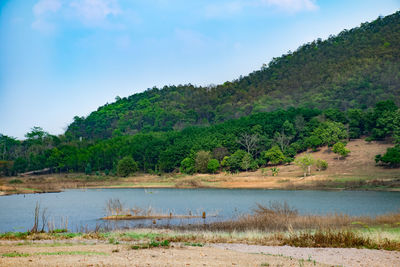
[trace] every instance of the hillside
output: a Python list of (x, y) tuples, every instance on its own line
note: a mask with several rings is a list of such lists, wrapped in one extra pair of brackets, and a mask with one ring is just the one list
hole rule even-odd
[(378, 101), (391, 99), (400, 105), (400, 31), (400, 11), (396, 13), (376, 20), (370, 23), (363, 23), (360, 27), (345, 31), (324, 41), (319, 39), (301, 46), (295, 51), (274, 59), (267, 65), (245, 77), (213, 87), (197, 87), (190, 84), (149, 89), (144, 92), (120, 99), (113, 103), (104, 105), (86, 117), (76, 117), (66, 132), (67, 139), (71, 140), (81, 137), (88, 139), (101, 139), (140, 132), (177, 130), (192, 125), (208, 125), (259, 112), (294, 106), (304, 106), (325, 109), (330, 107), (345, 110), (351, 108), (359, 108), (363, 109), (374, 106)]

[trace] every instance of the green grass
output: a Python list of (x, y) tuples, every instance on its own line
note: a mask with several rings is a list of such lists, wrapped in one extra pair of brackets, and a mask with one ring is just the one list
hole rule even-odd
[(15, 244), (18, 246), (25, 246), (44, 247), (59, 247), (66, 246), (85, 245), (89, 245), (88, 243), (82, 242), (71, 243), (67, 242), (68, 243), (62, 242), (44, 243), (36, 243), (29, 241), (24, 241), (26, 242), (22, 242)]
[(54, 235), (55, 237), (66, 238), (66, 239), (78, 237), (84, 235), (81, 233), (67, 233), (64, 232), (60, 233), (54, 233)]
[(44, 255), (48, 256), (55, 255), (83, 255), (87, 256), (96, 255), (101, 255), (105, 256), (109, 255), (109, 254), (102, 252), (81, 251), (80, 251), (61, 251), (57, 252), (45, 252), (35, 253), (35, 255)]
[(120, 235), (121, 238), (126, 238), (138, 240), (147, 239), (154, 239), (159, 238), (163, 236), (162, 234), (154, 233), (145, 233), (129, 232), (125, 232)]
[(6, 253), (0, 255), (3, 257), (27, 257), (31, 255), (26, 253), (10, 252), (12, 253)]
[(30, 233), (28, 232), (8, 232), (4, 233), (1, 233), (0, 235), (0, 239), (26, 239), (27, 237)]
[(86, 256), (97, 255), (108, 256), (109, 254), (102, 252), (81, 251), (80, 251), (61, 251), (57, 252), (40, 252), (32, 254), (15, 252), (1, 254), (2, 257), (26, 257), (38, 255), (45, 256), (50, 256), (69, 255), (82, 255)]
[(153, 240), (148, 243), (143, 244), (133, 245), (132, 244), (131, 249), (135, 250), (142, 249), (146, 249), (159, 247), (168, 248), (170, 247), (170, 242), (169, 240), (157, 241)]

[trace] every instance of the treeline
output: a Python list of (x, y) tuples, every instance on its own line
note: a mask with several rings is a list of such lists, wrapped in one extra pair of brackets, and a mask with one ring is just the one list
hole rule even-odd
[(68, 128), (65, 135), (67, 140), (88, 139), (103, 139), (146, 132), (150, 132), (180, 130), (189, 126), (205, 126), (261, 112), (271, 111), (280, 108), (286, 109), (290, 107), (333, 108), (344, 110), (352, 108), (365, 109), (373, 106), (379, 101), (393, 99), (396, 104), (400, 105), (400, 31), (400, 11), (369, 23), (364, 23), (359, 27), (344, 31), (323, 41), (319, 39), (300, 47), (295, 51), (274, 59), (267, 65), (245, 77), (216, 86), (198, 87), (190, 84), (149, 89), (142, 93), (132, 95), (126, 98), (116, 98), (116, 102), (101, 107), (86, 117), (75, 117), (73, 123)]
[[(151, 132), (114, 137), (106, 140), (70, 140), (64, 135), (58, 137), (50, 135), (37, 126), (26, 135), (27, 140), (21, 141), (2, 135), (0, 137), (1, 165), (2, 175), (13, 175), (28, 171), (49, 168), (51, 172), (95, 172), (116, 173), (119, 161), (125, 157), (133, 158), (135, 170), (152, 173), (171, 172), (180, 170), (187, 173), (200, 172), (213, 172), (223, 169), (231, 172), (256, 169), (260, 167), (293, 161), (296, 154), (310, 148), (315, 150), (324, 145), (333, 145), (342, 140), (357, 138), (363, 135), (368, 135), (370, 140), (380, 140), (387, 139), (400, 143), (400, 111), (393, 101), (378, 102), (375, 108), (366, 110), (354, 109), (343, 111), (336, 109), (323, 110), (304, 108), (292, 108), (270, 112), (259, 113), (206, 127), (192, 126), (179, 131)], [(396, 157), (400, 162), (400, 148), (396, 146), (397, 152), (388, 158), (386, 154), (377, 159), (381, 163), (396, 166)]]

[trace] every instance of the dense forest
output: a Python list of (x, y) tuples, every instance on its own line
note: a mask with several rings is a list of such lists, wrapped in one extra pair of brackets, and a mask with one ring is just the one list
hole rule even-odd
[(104, 105), (87, 117), (76, 117), (65, 133), (59, 136), (50, 135), (39, 127), (32, 128), (23, 141), (0, 134), (0, 175), (14, 175), (28, 171), (46, 169), (50, 172), (77, 172), (115, 174), (121, 170), (157, 173), (179, 171), (186, 173), (203, 172), (255, 170), (260, 167), (292, 162), (297, 153), (310, 149), (317, 150), (324, 145), (332, 146), (333, 151), (346, 156), (345, 144), (350, 139), (368, 136), (368, 140), (385, 140), (397, 144), (383, 155), (377, 155), (376, 163), (397, 168), (400, 164), (400, 35), (400, 12), (391, 15), (343, 32), (324, 41), (318, 40), (302, 46), (295, 51), (274, 59), (267, 65), (245, 77), (216, 86), (200, 87), (189, 85), (154, 88), (127, 98), (117, 98), (115, 103)]
[[(215, 172), (221, 169), (232, 172), (256, 169), (263, 166), (292, 162), (296, 154), (310, 148), (317, 151), (320, 146), (340, 144), (351, 138), (358, 138), (362, 135), (370, 136), (368, 140), (378, 140), (385, 139), (400, 144), (400, 110), (393, 101), (377, 102), (376, 108), (365, 110), (351, 108), (344, 112), (337, 109), (324, 110), (304, 108), (293, 108), (255, 114), (209, 126), (192, 126), (179, 131), (137, 133), (133, 135), (118, 136), (104, 140), (78, 140), (70, 141), (64, 136), (52, 136), (36, 126), (28, 133), (26, 141), (19, 141), (4, 135), (0, 136), (0, 146), (2, 153), (1, 169), (4, 175), (13, 175), (27, 171), (49, 168), (51, 172), (102, 172), (115, 174), (120, 163), (129, 160), (134, 171), (138, 170), (151, 173), (179, 171), (187, 173), (202, 172)], [(400, 162), (400, 146), (398, 145), (384, 155), (376, 157), (378, 163), (397, 167)]]
[(323, 41), (319, 39), (300, 47), (295, 51), (274, 59), (259, 70), (233, 81), (216, 86), (199, 87), (190, 85), (167, 86), (161, 89), (155, 88), (124, 98), (116, 97), (116, 102), (103, 106), (86, 117), (75, 117), (65, 134), (70, 141), (81, 137), (85, 139), (102, 139), (141, 132), (180, 130), (188, 126), (199, 125), (203, 126), (222, 122), (261, 112), (272, 111), (278, 108), (303, 107), (324, 109), (333, 108), (344, 110), (355, 108), (365, 109), (373, 106), (379, 101), (391, 99), (399, 106), (400, 99), (400, 11), (390, 16), (379, 18), (370, 23), (363, 23), (360, 27), (344, 31)]

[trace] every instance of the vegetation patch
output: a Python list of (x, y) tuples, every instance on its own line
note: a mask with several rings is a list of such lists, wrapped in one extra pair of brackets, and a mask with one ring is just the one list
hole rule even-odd
[(131, 248), (132, 249), (136, 250), (141, 249), (146, 249), (160, 247), (165, 248), (169, 248), (170, 246), (170, 242), (169, 240), (157, 241), (153, 240), (147, 243), (134, 245), (132, 245)]
[(31, 255), (27, 253), (12, 252), (10, 253), (5, 253), (0, 255), (3, 257), (28, 257)]
[(295, 233), (289, 235), (289, 237), (283, 237), (281, 241), (282, 245), (286, 245), (300, 247), (326, 247), (349, 248), (364, 248), (373, 249), (396, 250), (400, 250), (400, 242), (391, 240), (385, 239), (379, 242), (371, 240), (369, 237), (365, 237), (360, 235), (353, 231), (349, 230), (339, 230), (335, 231), (330, 229), (324, 230), (318, 230), (313, 233), (309, 231), (305, 232)]
[(18, 179), (13, 179), (8, 182), (10, 184), (21, 184), (24, 182), (22, 180)]

